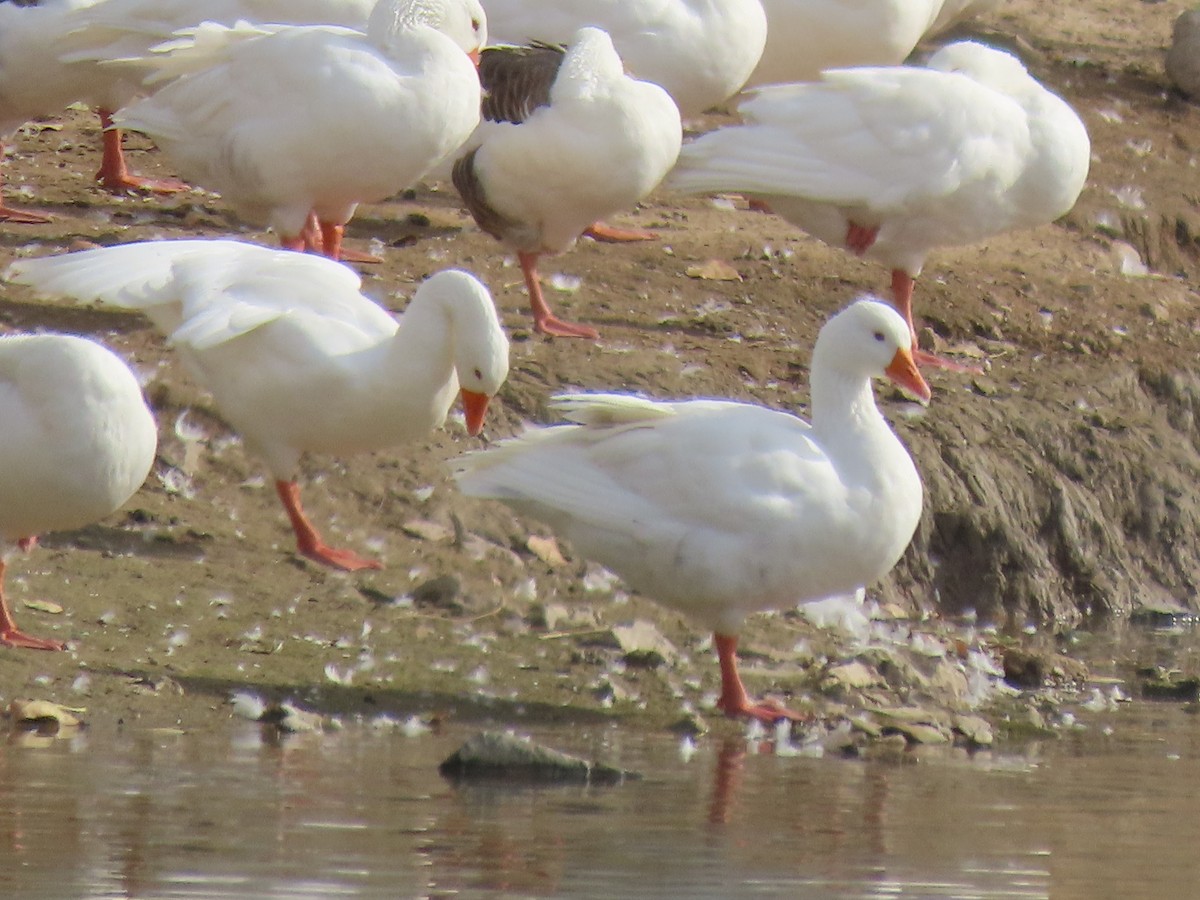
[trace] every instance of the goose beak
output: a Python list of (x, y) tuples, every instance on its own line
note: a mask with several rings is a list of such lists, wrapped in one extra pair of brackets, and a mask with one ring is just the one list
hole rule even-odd
[(486, 412), (490, 399), (489, 395), (464, 389), (460, 393), (465, 416), (466, 426), (469, 435), (476, 436), (482, 431)]
[(467, 53), (473, 64), (478, 68), (480, 61), (482, 51), (482, 47), (477, 47)]
[(910, 349), (902, 346), (896, 353), (892, 361), (885, 370), (885, 374), (892, 382), (918, 400), (924, 405), (928, 404), (931, 398), (931, 390), (928, 384), (918, 369)]

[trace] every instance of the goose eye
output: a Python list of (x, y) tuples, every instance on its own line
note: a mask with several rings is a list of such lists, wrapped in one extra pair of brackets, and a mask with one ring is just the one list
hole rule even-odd
[(878, 342), (885, 342), (885, 336), (882, 331), (875, 331), (873, 335), (874, 339)]
[(473, 373), (475, 378), (478, 380), (482, 380), (482, 372), (480, 368), (475, 368)]
[(478, 18), (472, 18), (471, 22), (471, 26), (474, 32), (478, 32), (480, 30), (481, 24)]

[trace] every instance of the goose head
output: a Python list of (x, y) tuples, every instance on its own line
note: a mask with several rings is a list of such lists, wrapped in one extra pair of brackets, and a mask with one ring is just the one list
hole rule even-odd
[(916, 366), (911, 349), (912, 338), (906, 320), (889, 304), (872, 298), (864, 298), (855, 302), (829, 320), (820, 331), (813, 353), (812, 372), (825, 371), (836, 373), (849, 380), (868, 380), (878, 377), (886, 377), (902, 389), (923, 403), (928, 403), (932, 391)]
[(599, 86), (618, 82), (625, 74), (624, 65), (608, 33), (599, 27), (586, 26), (577, 30), (571, 40), (566, 54), (560, 67), (560, 73), (552, 89), (552, 100), (565, 96), (591, 95)]
[(481, 432), (487, 407), (507, 377), (509, 365), (509, 349), (508, 340), (500, 324), (493, 300), (487, 288), (471, 274), (461, 270), (449, 269), (435, 274), (423, 283), (417, 294), (429, 295), (438, 300), (449, 317), (453, 336), (453, 366), (458, 380), (468, 433), (474, 437)]
[(960, 73), (983, 85), (1001, 93), (1014, 96), (1020, 92), (1040, 88), (1018, 58), (1007, 52), (973, 41), (959, 41), (945, 46), (932, 55), (927, 62), (927, 68), (948, 73)]
[(487, 42), (487, 25), (485, 11), (478, 0), (380, 0), (373, 9), (367, 24), (366, 33), (387, 47), (390, 37), (399, 32), (420, 25), (428, 26), (444, 34), (460, 47), (477, 65), (480, 52)]

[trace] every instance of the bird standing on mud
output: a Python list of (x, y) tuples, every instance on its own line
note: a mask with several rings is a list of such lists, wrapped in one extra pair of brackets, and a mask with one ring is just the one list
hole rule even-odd
[(591, 27), (580, 29), (568, 49), (548, 46), (488, 48), (481, 57), (480, 76), (484, 89), (483, 124), (453, 166), (453, 182), (479, 227), (518, 252), (537, 332), (553, 336), (597, 338), (594, 328), (566, 322), (555, 316), (543, 296), (537, 266), (541, 255), (562, 253), (599, 220), (632, 207), (655, 188), (677, 160), (682, 138), (679, 111), (662, 87), (628, 77), (607, 33)]
[(740, 624), (751, 613), (854, 592), (884, 576), (898, 561), (916, 529), (922, 510), (922, 483), (910, 455), (877, 409), (870, 380), (884, 376), (926, 403), (931, 392), (913, 362), (906, 322), (887, 304), (866, 299), (853, 304), (823, 326), (814, 348), (811, 371), (811, 424), (789, 414), (745, 403), (707, 400), (660, 402), (619, 394), (558, 395), (553, 402), (573, 424), (534, 430), (457, 460), (457, 477), (464, 494), (497, 499), (552, 526), (582, 556), (607, 566), (638, 591), (713, 628), (723, 681), (718, 707), (727, 714), (769, 721), (798, 716), (779, 704), (752, 702), (738, 675), (736, 652)]

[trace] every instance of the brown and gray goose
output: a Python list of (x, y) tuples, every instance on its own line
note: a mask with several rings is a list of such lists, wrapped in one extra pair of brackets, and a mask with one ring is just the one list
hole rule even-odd
[(674, 164), (681, 146), (681, 125), (677, 107), (662, 87), (628, 77), (607, 33), (597, 28), (582, 28), (567, 49), (546, 44), (488, 48), (482, 53), (479, 72), (484, 91), (481, 127), (453, 166), (453, 182), (479, 227), (516, 251), (524, 275), (537, 332), (554, 336), (597, 338), (595, 329), (559, 320), (551, 311), (542, 294), (537, 271), (539, 256), (564, 252), (597, 221), (634, 206), (655, 188)]

